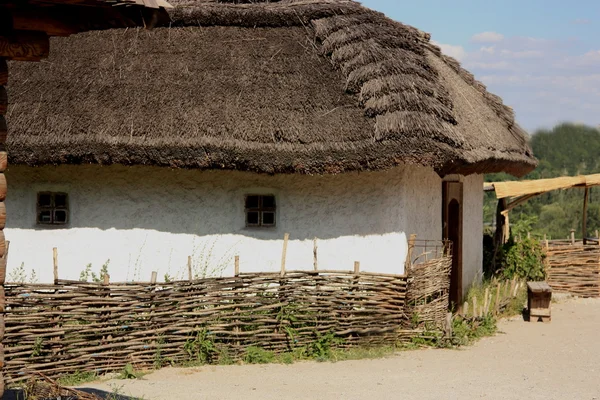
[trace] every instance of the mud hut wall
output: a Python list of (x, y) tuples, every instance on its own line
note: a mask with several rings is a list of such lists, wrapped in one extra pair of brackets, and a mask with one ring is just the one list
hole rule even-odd
[[(152, 271), (157, 271), (161, 280), (168, 273), (172, 278), (187, 279), (187, 257), (192, 256), (194, 273), (202, 277), (204, 270), (225, 276), (234, 274), (234, 255), (240, 255), (241, 271), (279, 271), (284, 234), (290, 234), (287, 256), (287, 269), (313, 269), (313, 238), (317, 237), (319, 269), (352, 269), (354, 261), (360, 261), (362, 271), (401, 274), (403, 269), (407, 246), (406, 232), (417, 234), (419, 238), (441, 239), (441, 180), (433, 170), (422, 167), (406, 166), (385, 172), (355, 173), (327, 176), (281, 175), (271, 176), (238, 172), (186, 170), (154, 167), (96, 166), (62, 166), (36, 167), (13, 166), (7, 175), (13, 183), (7, 207), (12, 211), (6, 232), (11, 237), (11, 255), (8, 268), (9, 275), (22, 265), (28, 277), (33, 268), (40, 282), (52, 282), (52, 247), (58, 248), (60, 277), (76, 281), (88, 263), (96, 274), (107, 260), (112, 281), (148, 280)], [(66, 192), (69, 196), (70, 222), (67, 226), (44, 228), (36, 225), (36, 193), (40, 191)], [(265, 229), (245, 228), (244, 199), (245, 194), (275, 194), (277, 202), (277, 227)]]
[[(8, 383), (22, 380), (36, 370), (54, 378), (62, 374), (86, 371), (101, 373), (120, 370), (128, 363), (137, 368), (148, 368), (198, 360), (197, 346), (209, 342), (219, 351), (211, 352), (214, 361), (226, 354), (234, 360), (242, 358), (248, 346), (259, 346), (277, 353), (308, 346), (331, 332), (344, 341), (339, 346), (393, 344), (408, 340), (422, 332), (412, 326), (406, 315), (414, 310), (406, 307), (407, 287), (412, 278), (402, 275), (343, 272), (315, 272), (291, 271), (283, 275), (276, 273), (242, 274), (236, 277), (165, 283), (115, 283), (107, 285), (60, 280), (56, 285), (6, 284), (7, 307), (5, 344), (6, 360), (5, 377)], [(441, 326), (436, 312), (427, 311), (428, 292), (419, 295), (417, 285), (411, 288), (411, 296), (420, 300), (420, 311), (430, 326)], [(452, 258), (448, 256), (425, 261), (417, 269), (422, 272), (449, 268)], [(434, 288), (432, 284), (448, 285), (444, 279), (425, 281), (424, 289), (437, 293), (447, 293), (448, 287)], [(437, 311), (440, 305), (437, 297), (432, 304)]]

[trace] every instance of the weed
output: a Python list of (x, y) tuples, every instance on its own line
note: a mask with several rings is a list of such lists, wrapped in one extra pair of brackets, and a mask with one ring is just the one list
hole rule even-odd
[(164, 337), (163, 335), (159, 335), (156, 344), (156, 350), (154, 356), (154, 367), (155, 369), (159, 369), (169, 364), (173, 364), (172, 360), (169, 359), (164, 357), (163, 354), (162, 350), (165, 343)]
[(40, 337), (36, 337), (36, 338), (33, 345), (32, 352), (30, 356), (31, 358), (36, 357), (42, 355), (43, 349), (43, 338)]
[(86, 383), (94, 381), (98, 379), (98, 377), (96, 373), (88, 371), (83, 372), (78, 370), (77, 372), (60, 376), (57, 380), (58, 383), (63, 386), (77, 386)]
[(221, 365), (231, 365), (235, 363), (234, 359), (232, 357), (229, 352), (229, 350), (225, 347), (224, 347), (218, 350), (218, 364)]
[(18, 267), (13, 269), (8, 273), (8, 282), (15, 283), (24, 283), (26, 280), (25, 263), (20, 263), (22, 264)]
[(458, 316), (453, 319), (453, 332), (452, 345), (461, 346), (472, 344), (474, 341), (483, 337), (494, 335), (497, 329), (496, 324), (496, 320), (492, 315), (488, 315), (482, 318), (476, 318), (469, 319), (458, 317)]
[(197, 332), (195, 336), (188, 339), (184, 345), (184, 349), (188, 355), (190, 361), (193, 360), (199, 361), (204, 364), (207, 364), (212, 362), (218, 353), (218, 351), (209, 333), (206, 329), (204, 329)]
[(336, 337), (334, 333), (330, 332), (323, 334), (319, 332), (315, 332), (316, 337), (315, 341), (314, 341), (307, 346), (306, 354), (310, 357), (320, 361), (328, 360), (331, 356), (333, 347), (339, 345), (343, 344), (343, 339)]
[(118, 376), (118, 379), (137, 379), (141, 378), (144, 374), (143, 372), (135, 370), (135, 369), (132, 364), (126, 364), (123, 368)]
[(266, 364), (274, 362), (276, 358), (275, 354), (271, 351), (268, 351), (260, 347), (254, 346), (249, 346), (246, 350), (244, 357), (244, 362), (251, 364)]
[(87, 282), (91, 281), (96, 283), (100, 283), (104, 281), (105, 276), (109, 275), (108, 266), (110, 262), (109, 258), (102, 266), (100, 270), (98, 275), (92, 271), (92, 264), (88, 263), (83, 271), (80, 272), (80, 276), (79, 280), (82, 282)]

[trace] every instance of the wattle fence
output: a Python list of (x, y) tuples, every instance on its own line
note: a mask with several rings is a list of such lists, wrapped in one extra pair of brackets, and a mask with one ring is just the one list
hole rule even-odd
[(548, 284), (556, 291), (561, 292), (565, 292), (582, 297), (600, 297), (600, 246), (597, 244), (584, 244), (582, 241), (546, 241), (546, 268)]
[(237, 276), (167, 283), (112, 283), (102, 284), (60, 280), (54, 284), (5, 284), (4, 377), (7, 383), (23, 380), (36, 370), (54, 378), (66, 373), (90, 371), (100, 374), (120, 370), (128, 363), (139, 369), (189, 362), (200, 358), (208, 362), (218, 362), (219, 357), (227, 356), (233, 360), (242, 359), (251, 345), (279, 353), (309, 347), (319, 341), (335, 339), (331, 344), (340, 347), (363, 345), (392, 344), (408, 341), (425, 330), (442, 330), (447, 312), (451, 256), (448, 243), (417, 242), (413, 251), (420, 254), (416, 263), (407, 262), (407, 275), (374, 274), (356, 271), (288, 271), (280, 273), (242, 273)]

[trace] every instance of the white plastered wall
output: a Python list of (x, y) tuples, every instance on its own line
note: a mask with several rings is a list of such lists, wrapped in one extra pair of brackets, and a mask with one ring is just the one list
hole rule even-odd
[[(187, 257), (191, 256), (195, 274), (232, 275), (234, 255), (240, 255), (241, 272), (276, 271), (280, 269), (284, 233), (290, 233), (286, 264), (288, 270), (309, 270), (313, 268), (313, 239), (317, 237), (319, 269), (352, 269), (354, 261), (361, 261), (361, 270), (388, 273), (402, 273), (407, 250), (406, 237), (415, 232), (420, 239), (441, 240), (441, 178), (429, 168), (411, 166), (399, 167), (386, 172), (354, 173), (331, 176), (268, 175), (222, 171), (177, 170), (155, 167), (47, 166), (38, 168), (14, 166), (7, 173), (10, 189), (7, 201), (8, 217), (6, 235), (11, 242), (8, 269), (8, 275), (23, 263), (28, 275), (33, 268), (41, 282), (52, 282), (52, 248), (57, 246), (59, 255), (59, 275), (61, 279), (78, 279), (81, 271), (90, 263), (96, 273), (108, 259), (111, 281), (149, 280), (152, 271), (158, 271), (160, 281), (165, 274), (187, 280)], [(37, 191), (60, 191), (69, 193), (70, 221), (68, 229), (36, 227), (36, 195)], [(277, 227), (270, 229), (245, 228), (244, 194), (275, 194), (277, 201)], [(470, 200), (465, 213), (475, 230), (467, 236), (474, 247), (466, 244), (465, 261), (474, 267), (480, 258), (481, 226), (474, 227), (481, 218), (481, 184), (477, 199)], [(480, 178), (470, 179), (465, 193), (473, 193)]]

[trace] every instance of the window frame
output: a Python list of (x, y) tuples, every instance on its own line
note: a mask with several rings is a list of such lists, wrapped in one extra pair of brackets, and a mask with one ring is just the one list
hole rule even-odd
[[(59, 226), (65, 226), (69, 224), (70, 220), (69, 195), (65, 192), (39, 191), (36, 195), (36, 226), (48, 227)], [(42, 205), (40, 198), (45, 195), (49, 196), (49, 205)], [(64, 212), (65, 216), (64, 221), (57, 221), (56, 214), (58, 212)], [(56, 206), (56, 198), (59, 196), (64, 196), (64, 204)], [(49, 221), (45, 221), (41, 218), (42, 212), (49, 212), (50, 216)]]
[[(277, 224), (277, 199), (274, 194), (264, 193), (260, 194), (256, 193), (250, 193), (244, 195), (244, 203), (245, 225), (246, 228), (250, 228), (265, 229), (276, 228)], [(249, 223), (249, 219), (248, 217), (250, 212), (254, 212), (258, 213), (258, 223)], [(248, 207), (248, 199), (251, 197), (258, 197), (258, 207)], [(264, 213), (272, 213), (273, 217), (273, 224), (264, 224)], [(271, 197), (272, 199), (273, 207), (264, 207), (264, 198)]]

